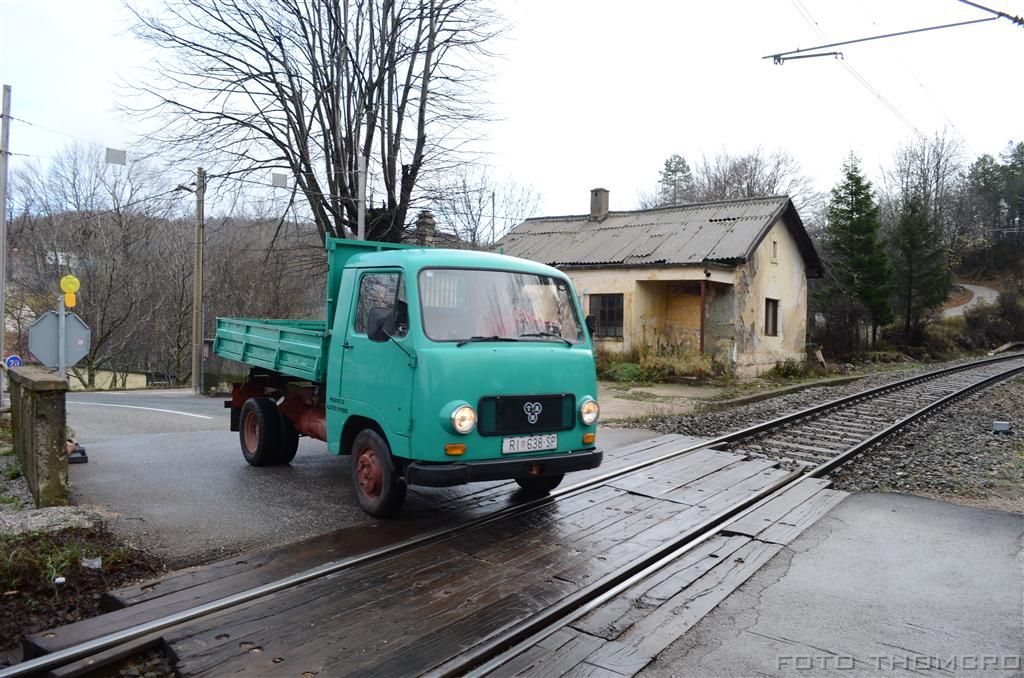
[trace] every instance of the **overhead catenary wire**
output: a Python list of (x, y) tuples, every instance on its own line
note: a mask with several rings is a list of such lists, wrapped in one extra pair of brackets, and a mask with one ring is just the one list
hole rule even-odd
[[(920, 139), (926, 141), (926, 137), (902, 112), (874, 87), (852, 66), (844, 59), (842, 65), (858, 82), (870, 92), (889, 110), (909, 128)], [(822, 39), (827, 41), (828, 39), (820, 25), (812, 16), (800, 0), (791, 0), (794, 6), (802, 17), (818, 35)]]

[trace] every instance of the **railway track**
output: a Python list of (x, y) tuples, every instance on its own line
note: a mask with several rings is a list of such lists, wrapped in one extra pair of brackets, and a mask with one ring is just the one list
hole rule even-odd
[(524, 612), (515, 623), (508, 623), (453, 657), (421, 667), (438, 676), (502, 674), (502, 667), (641, 581), (734, 527), (803, 483), (808, 485), (904, 425), (955, 399), (1024, 370), (1024, 355), (1017, 354), (968, 364), (915, 377), (830, 402), (692, 446), (684, 447), (560, 490), (549, 497), (526, 502), (451, 528), (436, 530), (392, 546), (316, 567), (298, 574), (156, 618), (65, 647), (54, 646), (49, 653), (0, 671), (0, 678), (36, 675), (77, 662), (82, 667), (101, 653), (116, 653), (116, 647), (203, 619), (257, 604), (262, 600), (350, 572), (354, 575), (401, 555), (463, 540), (489, 526), (495, 527), (575, 501), (596, 489), (671, 463), (704, 449), (703, 455), (731, 451), (736, 458), (764, 457), (782, 461), (782, 469), (765, 467), (763, 483), (750, 493), (721, 500), (715, 511), (697, 512), (686, 528), (645, 551), (598, 572), (600, 576), (552, 602)]

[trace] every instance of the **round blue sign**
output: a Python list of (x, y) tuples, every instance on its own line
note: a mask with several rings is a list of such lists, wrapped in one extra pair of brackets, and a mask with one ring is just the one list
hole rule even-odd
[(6, 358), (5, 363), (6, 367), (9, 368), (17, 367), (22, 365), (22, 359), (17, 355), (12, 355)]

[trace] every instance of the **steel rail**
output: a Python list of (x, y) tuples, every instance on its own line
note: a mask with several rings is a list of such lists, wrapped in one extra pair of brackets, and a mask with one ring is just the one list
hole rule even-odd
[(417, 548), (447, 540), (514, 515), (525, 514), (566, 498), (574, 496), (602, 483), (698, 450), (727, 444), (824, 412), (883, 393), (941, 377), (995, 363), (1022, 358), (1024, 354), (1017, 353), (968, 363), (919, 375), (823, 403), (721, 436), (684, 447), (678, 450), (591, 478), (574, 485), (554, 491), (548, 496), (527, 501), (466, 522), (430, 531), (399, 543), (335, 561), (256, 587), (125, 629), (107, 634), (0, 670), (0, 678), (15, 678), (32, 675), (59, 665), (91, 655), (165, 629), (355, 567), (398, 555)]
[(451, 678), (458, 676), (477, 678), (488, 675), (543, 640), (606, 603), (710, 539), (780, 495), (806, 480), (824, 476), (906, 426), (953, 401), (991, 384), (1024, 372), (1024, 364), (976, 382), (927, 404), (872, 436), (856, 444), (808, 472), (796, 471), (738, 503), (726, 511), (692, 528), (682, 535), (636, 559), (556, 603), (424, 674), (430, 678)]

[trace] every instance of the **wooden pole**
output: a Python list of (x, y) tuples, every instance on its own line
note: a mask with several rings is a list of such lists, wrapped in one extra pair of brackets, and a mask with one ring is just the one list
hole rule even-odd
[(706, 305), (706, 294), (707, 280), (700, 280), (700, 328), (699, 347), (700, 355), (704, 355), (705, 349), (705, 327)]
[(203, 270), (204, 218), (204, 205), (206, 176), (204, 170), (201, 166), (197, 169), (196, 182), (196, 213), (195, 236), (193, 307), (193, 328), (192, 381), (193, 393), (197, 395), (201, 394), (202, 365), (202, 316)]

